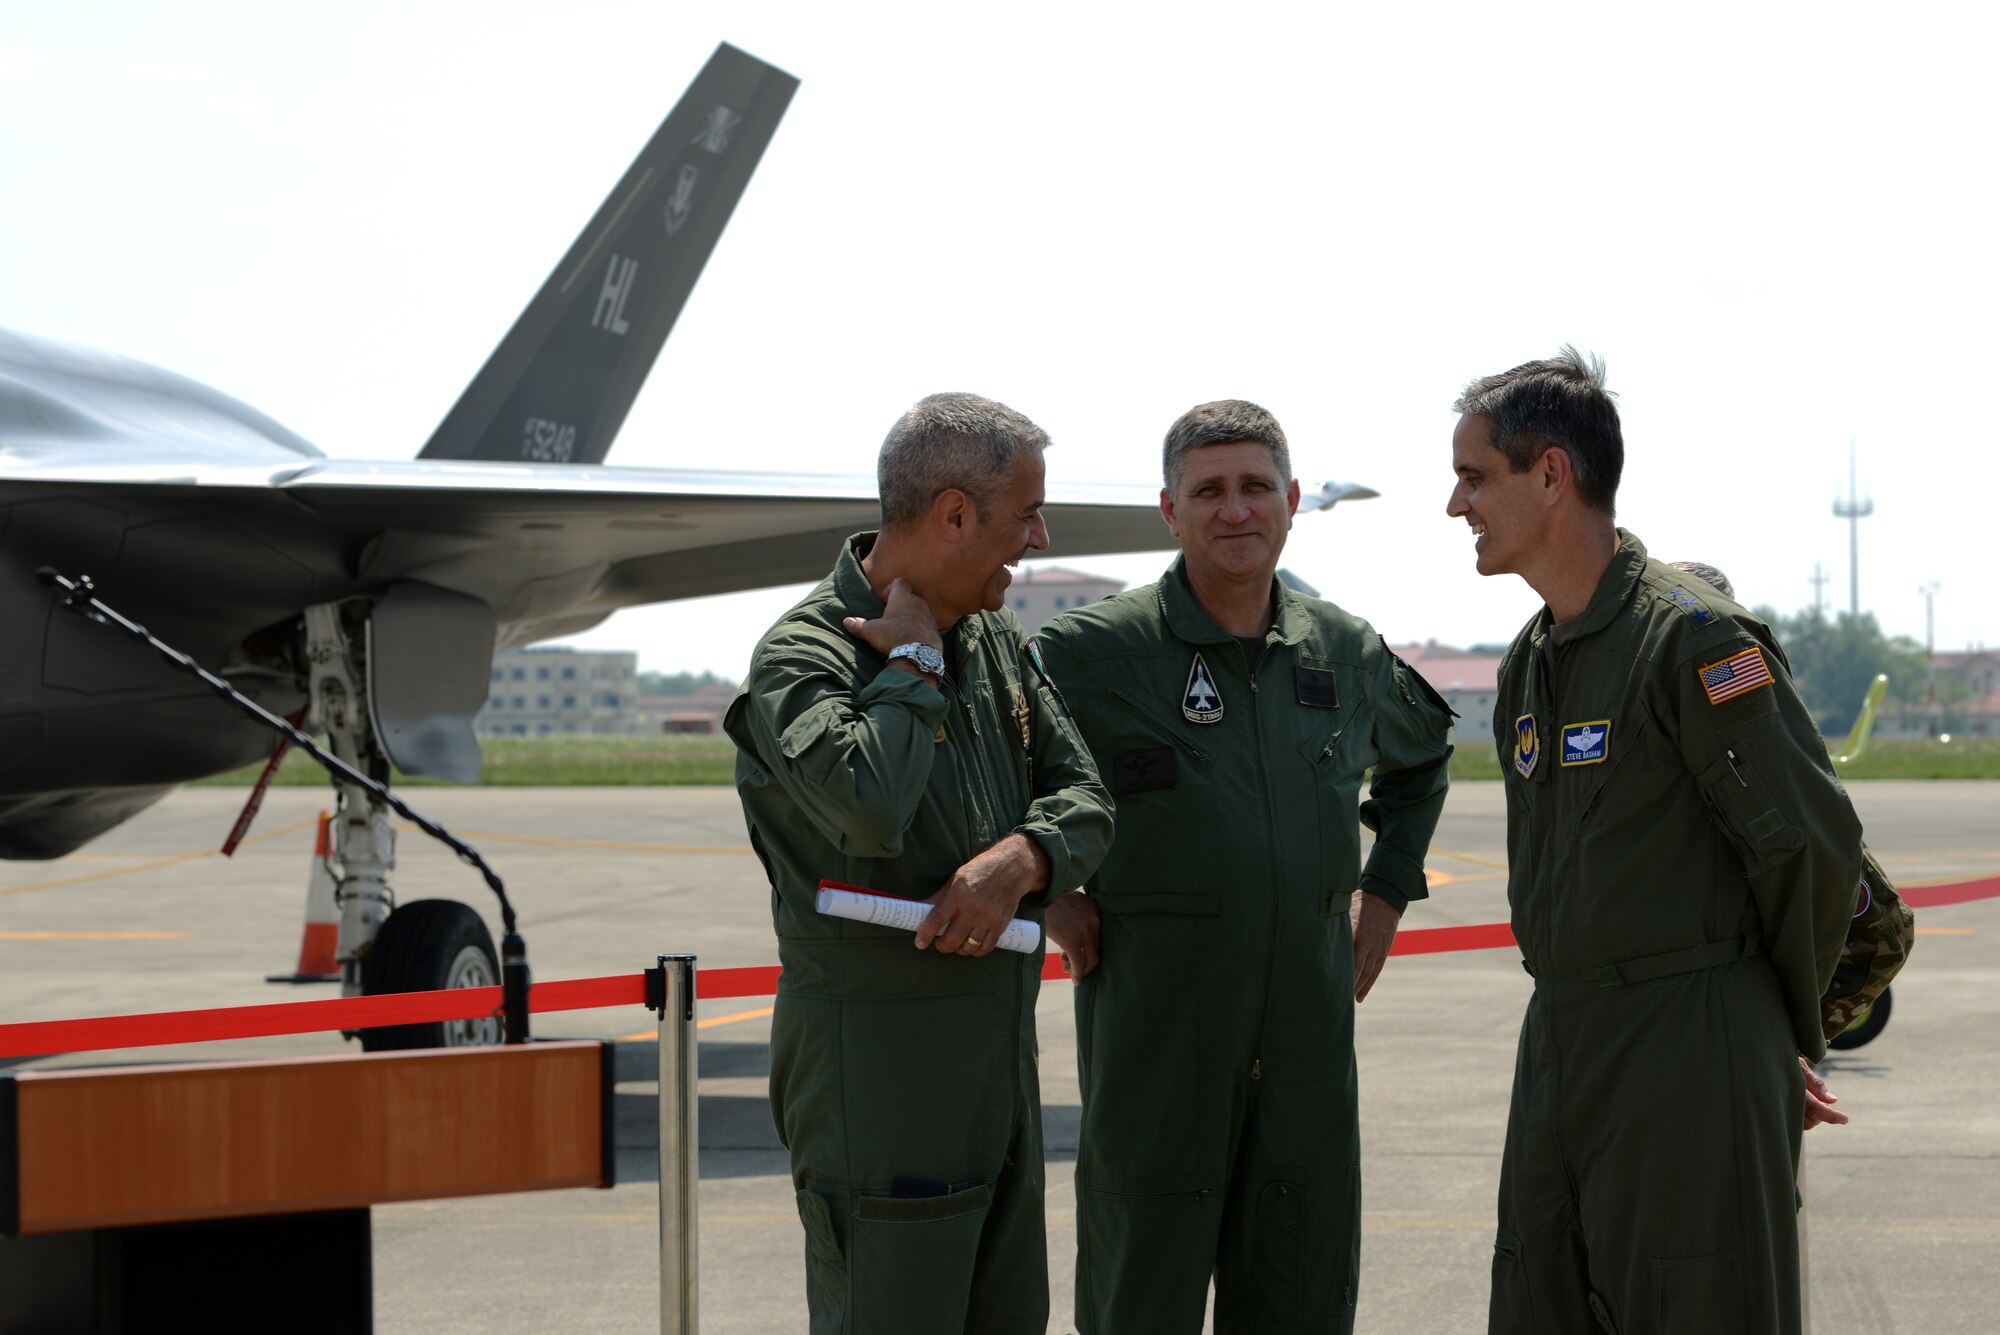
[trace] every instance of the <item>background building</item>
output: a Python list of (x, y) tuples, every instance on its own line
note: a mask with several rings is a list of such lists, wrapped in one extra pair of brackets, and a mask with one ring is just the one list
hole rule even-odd
[(1124, 589), (1125, 582), (1060, 566), (1028, 566), (1018, 570), (1007, 594), (1008, 604), (1026, 631), (1032, 635), (1057, 613), (1097, 601)]
[(716, 734), (721, 732), (721, 720), (738, 688), (732, 683), (722, 683), (698, 688), (685, 694), (638, 696), (633, 731), (644, 735), (665, 734)]
[(1460, 716), (1454, 721), (1453, 738), (1456, 743), (1493, 743), (1492, 714), (1497, 698), (1497, 677), (1502, 655), (1485, 645), (1462, 650), (1433, 640), (1422, 644), (1391, 646), (1391, 651), (1419, 672)]
[(587, 651), (561, 647), (505, 650), (495, 654), (488, 705), (475, 720), (475, 731), (484, 736), (614, 735), (635, 732), (638, 717), (637, 654), (630, 651)]

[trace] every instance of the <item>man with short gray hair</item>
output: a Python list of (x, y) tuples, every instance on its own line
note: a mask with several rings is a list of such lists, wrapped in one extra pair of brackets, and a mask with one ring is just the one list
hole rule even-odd
[[(1275, 573), (1300, 496), (1283, 430), (1267, 410), (1239, 399), (1200, 404), (1176, 421), (1164, 440), (1161, 510), (1182, 554), (1158, 582), (1056, 617), (1038, 636), (1046, 661), (1118, 803), (1116, 840), (1086, 890), (1053, 901), (1048, 926), (1073, 966), (1083, 1109), (1076, 1174), (1078, 1208), (1077, 1325), (1082, 1335), (1197, 1335), (1213, 1275), (1215, 1330), (1347, 1335), (1358, 1301), (1360, 1190), (1353, 1009), (1376, 982), (1407, 902), (1426, 896), (1423, 859), (1446, 793), (1451, 711), (1362, 619), (1282, 585)], [(1361, 821), (1378, 832), (1364, 870), (1358, 845)]]
[[(1006, 405), (965, 393), (923, 399), (890, 430), (879, 457), (883, 529), (848, 539), (831, 575), (766, 633), (724, 724), (738, 748), (737, 782), (752, 842), (769, 878), (782, 971), (772, 1024), (770, 1094), (805, 1230), (809, 1326), (814, 1335), (1044, 1334), (1049, 1306), (1034, 1013), (1043, 955), (994, 950), (1010, 918), (1040, 919), (1046, 892), (1078, 884), (1094, 870), (1111, 838), (1110, 803), (1072, 723), (1028, 656), (1019, 626), (1003, 605), (1010, 564), (1048, 544), (1042, 516), (1045, 432)], [(826, 881), (932, 903), (916, 934), (816, 913), (816, 892)]]

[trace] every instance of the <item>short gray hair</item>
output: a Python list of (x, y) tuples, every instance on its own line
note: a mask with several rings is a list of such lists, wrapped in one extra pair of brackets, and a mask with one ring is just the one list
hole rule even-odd
[(1490, 418), (1492, 446), (1505, 455), (1514, 474), (1524, 472), (1551, 447), (1563, 448), (1571, 461), (1577, 497), (1592, 508), (1612, 515), (1624, 459), (1621, 424), (1613, 393), (1605, 388), (1605, 365), (1601, 358), (1586, 355), (1566, 344), (1555, 358), (1534, 361), (1469, 382), (1452, 407), (1460, 414)]
[(952, 488), (965, 492), (983, 516), (1010, 482), (1017, 457), (1026, 450), (1044, 451), (1051, 444), (1046, 432), (1020, 413), (996, 401), (966, 392), (930, 394), (904, 413), (886, 435), (878, 456), (878, 482), (883, 529), (898, 528), (921, 520), (941, 493)]
[(1670, 563), (1670, 568), (1692, 576), (1705, 582), (1714, 588), (1726, 598), (1734, 601), (1734, 591), (1732, 583), (1720, 569), (1706, 563), (1695, 561), (1679, 561)]
[(1253, 402), (1232, 399), (1204, 403), (1188, 410), (1170, 427), (1163, 445), (1163, 481), (1169, 494), (1175, 494), (1186, 470), (1188, 452), (1203, 446), (1251, 441), (1265, 445), (1271, 451), (1282, 482), (1290, 483), (1292, 476), (1288, 445), (1284, 432), (1270, 412)]

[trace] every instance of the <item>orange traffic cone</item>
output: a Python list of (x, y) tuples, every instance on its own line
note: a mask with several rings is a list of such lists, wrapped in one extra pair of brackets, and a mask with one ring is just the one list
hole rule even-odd
[(266, 981), (298, 983), (340, 981), (341, 973), (336, 958), (340, 917), (336, 901), (336, 881), (331, 867), (330, 813), (323, 811), (318, 816), (314, 852), (310, 866), (302, 937), (297, 964), (293, 973), (268, 975)]

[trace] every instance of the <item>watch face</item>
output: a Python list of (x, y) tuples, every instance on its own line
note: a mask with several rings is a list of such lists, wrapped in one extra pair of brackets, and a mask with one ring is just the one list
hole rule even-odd
[(942, 653), (936, 648), (927, 644), (913, 642), (893, 648), (888, 656), (891, 660), (898, 658), (910, 658), (923, 671), (931, 675), (942, 676), (945, 666)]

